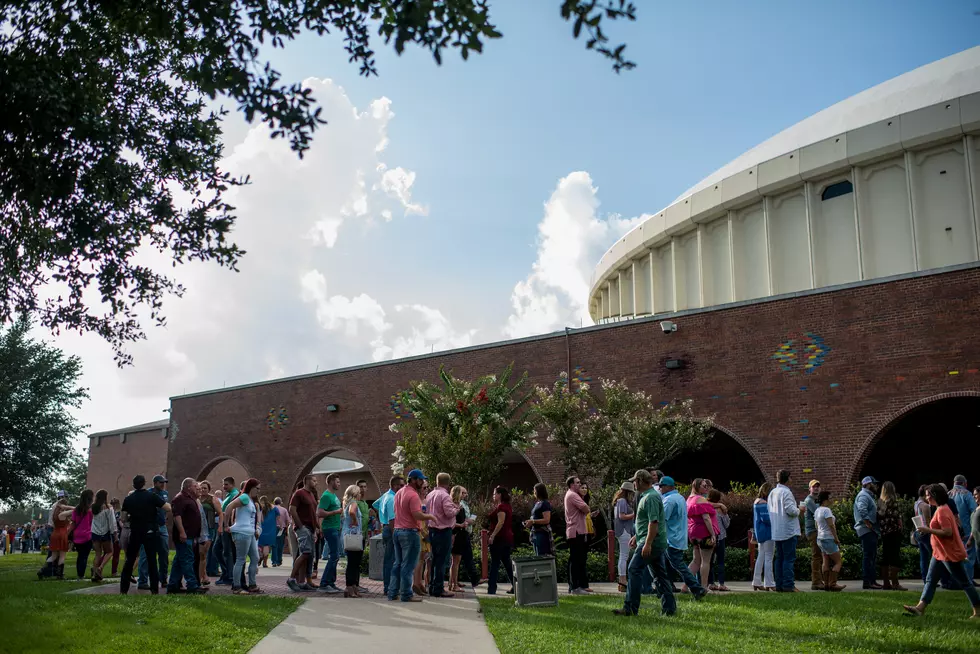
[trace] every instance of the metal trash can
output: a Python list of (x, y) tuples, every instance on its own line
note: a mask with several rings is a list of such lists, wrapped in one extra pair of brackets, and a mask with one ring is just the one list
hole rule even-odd
[(384, 562), (384, 544), (381, 534), (377, 534), (369, 539), (369, 551), (368, 555), (369, 565), (369, 579), (377, 581), (383, 581), (384, 571), (383, 572)]
[(555, 558), (551, 556), (530, 556), (512, 559), (514, 570), (516, 605), (521, 606), (556, 606), (558, 602), (558, 590)]

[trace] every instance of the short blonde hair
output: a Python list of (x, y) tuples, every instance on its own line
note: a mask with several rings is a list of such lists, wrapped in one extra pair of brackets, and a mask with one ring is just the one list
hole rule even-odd
[(436, 475), (436, 482), (438, 486), (446, 487), (450, 485), (451, 481), (451, 477), (449, 473), (441, 472)]

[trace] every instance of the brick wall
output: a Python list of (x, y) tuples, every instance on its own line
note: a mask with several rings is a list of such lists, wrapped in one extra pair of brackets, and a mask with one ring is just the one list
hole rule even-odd
[(162, 429), (152, 430), (125, 434), (125, 443), (121, 435), (116, 435), (90, 438), (88, 471), (86, 485), (93, 490), (106, 489), (111, 497), (124, 498), (132, 488), (132, 479), (137, 474), (144, 474), (150, 487), (152, 477), (157, 474), (167, 474), (168, 441)]
[[(527, 370), (535, 384), (550, 385), (564, 369), (581, 367), (596, 381), (602, 377), (618, 379), (661, 400), (692, 398), (699, 413), (713, 416), (716, 425), (739, 442), (770, 477), (780, 467), (790, 468), (798, 485), (815, 475), (834, 491), (854, 480), (867, 453), (884, 426), (909, 405), (937, 395), (980, 392), (980, 343), (976, 337), (980, 322), (980, 268), (967, 269), (727, 308), (677, 314), (678, 332), (663, 334), (656, 320), (630, 321), (536, 339), (430, 356), (291, 380), (173, 399), (172, 416), (180, 428), (169, 454), (169, 469), (174, 476), (196, 475), (219, 454), (236, 457), (270, 491), (281, 495), (322, 456), (340, 448), (362, 457), (379, 487), (384, 488), (396, 439), (387, 426), (394, 420), (388, 398), (417, 378), (435, 379), (440, 364), (464, 378), (498, 370), (514, 361), (517, 371)], [(542, 438), (541, 445), (526, 455), (544, 481), (555, 482), (563, 477), (555, 452)], [(290, 421), (282, 428), (267, 428), (268, 409), (285, 407)], [(666, 370), (665, 361), (680, 358), (687, 364), (680, 370)], [(779, 362), (773, 354), (797, 350), (789, 362)], [(328, 414), (325, 406), (339, 403), (340, 411)], [(808, 374), (803, 366), (809, 362), (816, 364)]]

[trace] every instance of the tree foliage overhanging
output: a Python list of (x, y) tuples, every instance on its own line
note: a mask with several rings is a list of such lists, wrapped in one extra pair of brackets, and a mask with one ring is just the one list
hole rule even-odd
[(391, 425), (391, 430), (402, 436), (395, 453), (396, 467), (406, 464), (419, 465), (430, 478), (441, 471), (451, 474), (455, 484), (462, 484), (476, 497), (489, 497), (491, 487), (499, 481), (504, 453), (509, 449), (523, 452), (527, 447), (536, 445), (533, 416), (526, 414), (534, 391), (526, 389), (527, 372), (512, 384), (512, 364), (499, 375), (486, 375), (471, 381), (457, 378), (441, 367), (439, 374), (441, 385), (424, 382), (412, 382), (410, 390), (401, 392), (399, 399), (407, 414), (403, 419)]
[(73, 440), (82, 434), (84, 428), (70, 413), (70, 408), (78, 408), (88, 392), (78, 384), (81, 374), (81, 361), (76, 357), (67, 357), (59, 350), (29, 337), (30, 322), (21, 318), (7, 329), (0, 328), (0, 503), (8, 504), (26, 501), (51, 492), (53, 483), (60, 474), (66, 480), (77, 479), (79, 466), (85, 465), (73, 448)]
[[(283, 79), (263, 55), (264, 47), (280, 48), (303, 32), (340, 34), (350, 61), (366, 76), (377, 74), (372, 39), (378, 39), (400, 54), (410, 43), (429, 51), (438, 64), (446, 51), (457, 50), (464, 59), (501, 35), (490, 20), (488, 0), (327, 0), (316, 2), (248, 0), (142, 0), (138, 2), (91, 2), (87, 0), (7, 0), (0, 5), (0, 325), (22, 313), (35, 313), (46, 328), (95, 332), (112, 344), (119, 365), (132, 361), (123, 345), (144, 335), (136, 309), (147, 308), (152, 321), (163, 323), (162, 301), (167, 294), (181, 295), (184, 289), (165, 273), (140, 263), (134, 256), (143, 248), (164, 252), (175, 265), (191, 260), (210, 261), (234, 270), (244, 252), (228, 239), (235, 222), (235, 208), (225, 201), (226, 191), (249, 181), (221, 170), (223, 109), (211, 110), (209, 100), (232, 101), (250, 123), (257, 119), (268, 125), (274, 138), (285, 138), (300, 157), (309, 148), (314, 131), (325, 123), (309, 89)], [(560, 13), (586, 45), (609, 59), (617, 72), (635, 65), (623, 56), (624, 45), (612, 46), (603, 30), (604, 20), (635, 20), (635, 6), (624, 0), (561, 0)]]

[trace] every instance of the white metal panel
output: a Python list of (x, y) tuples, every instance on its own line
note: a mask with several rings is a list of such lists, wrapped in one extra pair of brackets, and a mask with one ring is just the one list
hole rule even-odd
[(800, 150), (794, 150), (778, 157), (761, 163), (758, 170), (758, 189), (761, 194), (771, 193), (797, 185), (801, 182), (800, 171)]
[(862, 260), (865, 280), (914, 271), (915, 267), (909, 196), (904, 156), (894, 158), (859, 169), (856, 181), (859, 189), (858, 206)]
[(855, 129), (847, 134), (847, 155), (849, 163), (854, 165), (868, 162), (895, 154), (902, 151), (901, 132), (901, 117), (895, 116)]
[(654, 313), (670, 312), (674, 311), (674, 287), (672, 251), (671, 243), (656, 248), (653, 252), (654, 308)]
[(675, 306), (677, 310), (696, 308), (701, 307), (700, 288), (700, 272), (698, 262), (698, 231), (694, 231), (674, 239), (675, 266), (675, 281), (676, 297)]
[(645, 315), (653, 313), (650, 278), (650, 259), (648, 255), (645, 255), (633, 262), (633, 273), (634, 293), (635, 311), (636, 315)]
[(850, 174), (811, 185), (810, 220), (814, 266), (815, 288), (856, 281), (860, 278), (857, 251), (857, 238), (854, 209), (854, 192), (823, 200), (823, 193), (828, 187), (843, 181), (851, 181)]
[(691, 206), (691, 198), (685, 198), (665, 209), (666, 230), (668, 234), (673, 235), (689, 231), (694, 228), (694, 223), (690, 220), (692, 207)]
[(755, 198), (759, 197), (757, 165), (735, 174), (721, 181), (723, 202), (726, 208), (736, 208), (750, 202)]
[(723, 203), (721, 184), (720, 182), (704, 189), (691, 196), (692, 206), (692, 219), (696, 221), (712, 220), (718, 216), (725, 213)]
[(806, 202), (803, 186), (790, 192), (768, 199), (769, 242), (772, 276), (772, 288), (774, 294), (793, 292), (810, 288), (809, 242), (807, 232)]
[(703, 293), (704, 307), (732, 302), (731, 247), (730, 249), (729, 221), (727, 215), (719, 219), (701, 226)]
[(962, 141), (957, 141), (912, 154), (913, 215), (914, 219), (919, 269), (922, 270), (977, 260), (977, 249), (975, 227), (973, 223), (969, 180), (967, 176), (965, 149)]
[(980, 93), (976, 93), (964, 96), (959, 99), (960, 111), (960, 121), (963, 131), (967, 133), (980, 131)]
[(801, 148), (800, 153), (801, 160), (800, 167), (800, 174), (802, 179), (812, 179), (816, 177), (825, 175), (835, 170), (847, 165), (847, 134), (838, 134)]
[(954, 137), (962, 134), (960, 115), (959, 98), (955, 98), (910, 112), (902, 116), (901, 125), (902, 144), (906, 148), (912, 148), (942, 139)]
[(619, 284), (619, 279), (618, 275), (611, 278), (607, 284), (608, 294), (610, 305), (610, 317), (618, 317), (622, 315), (620, 303)]
[(769, 291), (767, 245), (766, 241), (765, 218), (762, 201), (735, 212), (732, 224), (732, 236), (735, 300), (739, 301), (767, 296)]

